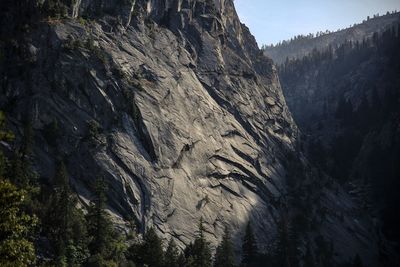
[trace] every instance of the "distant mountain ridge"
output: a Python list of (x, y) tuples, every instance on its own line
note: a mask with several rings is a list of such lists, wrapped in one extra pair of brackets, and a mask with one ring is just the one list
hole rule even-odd
[(306, 36), (300, 36), (288, 41), (284, 41), (280, 44), (273, 46), (263, 46), (264, 54), (273, 59), (276, 64), (280, 65), (287, 59), (285, 58), (294, 59), (301, 58), (312, 52), (313, 48), (319, 51), (324, 50), (330, 46), (335, 47), (340, 45), (347, 41), (362, 42), (363, 39), (371, 37), (376, 32), (382, 32), (393, 25), (400, 21), (400, 12), (395, 12), (389, 13), (389, 11), (386, 15), (380, 16), (375, 16), (351, 27), (331, 33), (324, 33), (315, 37), (311, 34)]

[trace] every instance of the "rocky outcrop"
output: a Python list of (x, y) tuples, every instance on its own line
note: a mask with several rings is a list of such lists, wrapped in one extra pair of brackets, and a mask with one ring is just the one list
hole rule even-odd
[[(175, 236), (182, 246), (192, 239), (201, 216), (207, 224), (207, 230), (215, 242), (226, 224), (231, 224), (233, 232), (240, 229), (249, 219), (256, 221), (258, 230), (268, 233), (274, 228), (274, 210), (269, 200), (280, 195), (285, 172), (282, 166), (286, 151), (295, 150), (296, 128), (286, 107), (275, 70), (270, 60), (260, 61), (265, 58), (258, 49), (254, 39), (239, 21), (231, 1), (174, 1), (162, 3), (151, 1), (132, 1), (132, 18), (126, 11), (131, 9), (128, 4), (116, 5), (117, 1), (76, 1), (71, 8), (72, 16), (97, 17), (95, 21), (67, 19), (43, 24), (30, 34), (30, 46), (34, 48), (35, 59), (28, 70), (31, 84), (29, 90), (22, 84), (19, 90), (11, 81), (4, 90), (8, 99), (17, 98), (19, 102), (8, 111), (15, 116), (17, 126), (20, 114), (30, 114), (35, 132), (35, 160), (41, 175), (51, 178), (54, 161), (62, 157), (66, 162), (77, 191), (84, 201), (90, 199), (90, 183), (99, 175), (105, 176), (110, 184), (109, 192), (110, 208), (115, 215), (125, 220), (133, 217), (141, 229), (154, 224), (165, 236)], [(53, 121), (57, 121), (60, 132), (54, 148), (46, 133)], [(110, 15), (115, 12), (121, 15), (121, 21)], [(269, 234), (263, 236), (264, 242)]]

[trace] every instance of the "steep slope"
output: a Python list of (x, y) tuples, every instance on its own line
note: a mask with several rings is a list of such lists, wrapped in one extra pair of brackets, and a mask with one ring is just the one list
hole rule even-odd
[[(207, 231), (217, 238), (227, 222), (236, 230), (253, 217), (258, 229), (266, 232), (274, 227), (274, 214), (270, 212), (268, 200), (279, 195), (285, 172), (281, 165), (287, 151), (294, 150), (296, 128), (287, 110), (271, 60), (257, 60), (264, 59), (253, 38), (239, 22), (231, 0), (219, 4), (191, 1), (178, 2), (168, 7), (154, 3), (133, 3), (132, 8), (137, 15), (131, 18), (132, 27), (125, 27), (129, 17), (120, 17), (121, 22), (107, 14), (107, 9), (118, 8), (103, 6), (99, 13), (105, 13), (104, 20), (97, 19), (93, 21), (66, 19), (45, 22), (34, 28), (24, 37), (26, 53), (20, 57), (24, 65), (12, 70), (3, 69), (8, 79), (4, 81), (2, 103), (17, 128), (21, 127), (21, 117), (30, 117), (35, 133), (34, 160), (41, 175), (51, 178), (57, 158), (66, 161), (77, 191), (85, 202), (90, 198), (90, 183), (99, 175), (105, 176), (111, 186), (109, 193), (110, 207), (115, 215), (125, 219), (133, 217), (141, 228), (154, 224), (163, 234), (173, 236), (186, 245), (194, 235), (200, 216), (208, 223)], [(73, 7), (70, 12), (77, 10), (85, 17), (94, 17), (90, 1), (82, 1), (81, 5)], [(60, 134), (50, 140), (51, 123), (57, 121)], [(25, 79), (20, 79), (19, 71), (24, 71)], [(11, 55), (2, 66), (8, 66)]]
[(273, 59), (275, 63), (280, 64), (285, 62), (286, 58), (293, 59), (301, 58), (311, 53), (315, 49), (318, 51), (322, 51), (326, 49), (330, 46), (334, 48), (348, 41), (357, 42), (361, 42), (366, 38), (370, 38), (376, 32), (382, 32), (398, 22), (400, 16), (400, 12), (392, 13), (381, 16), (376, 16), (361, 23), (345, 29), (334, 32), (326, 33), (320, 35), (316, 37), (312, 36), (302, 36), (275, 46), (264, 46), (264, 53), (269, 57)]
[[(208, 240), (215, 244), (222, 234), (225, 225), (229, 225), (237, 242), (244, 226), (250, 219), (253, 223), (260, 246), (265, 247), (277, 234), (277, 223), (283, 215), (285, 200), (291, 194), (286, 181), (291, 178), (299, 194), (297, 204), (308, 204), (296, 209), (299, 214), (304, 208), (310, 213), (304, 220), (314, 229), (309, 235), (316, 249), (323, 244), (330, 256), (344, 262), (359, 252), (372, 266), (377, 260), (378, 252), (375, 233), (367, 234), (374, 228), (366, 216), (353, 213), (357, 207), (342, 190), (325, 177), (317, 177), (300, 152), (297, 128), (286, 106), (274, 65), (258, 48), (254, 38), (237, 17), (232, 0), (218, 1), (102, 1), (82, 0), (59, 6), (42, 6), (46, 15), (32, 13), (36, 6), (15, 6), (11, 0), (3, 11), (1, 78), (1, 109), (5, 110), (19, 141), (24, 140), (23, 127), (33, 125), (33, 162), (42, 180), (50, 184), (56, 161), (63, 160), (66, 164), (75, 188), (84, 206), (92, 196), (92, 183), (96, 177), (103, 176), (108, 182), (109, 210), (117, 224), (133, 219), (141, 232), (153, 225), (164, 238), (174, 237), (181, 248), (193, 239), (199, 218), (204, 218)], [(19, 12), (29, 14), (20, 21), (11, 19)], [(336, 191), (327, 189), (328, 182)]]
[(288, 62), (280, 67), (280, 78), (285, 96), (289, 107), (302, 132), (307, 136), (310, 157), (319, 167), (345, 185), (362, 207), (363, 212), (373, 214), (381, 224), (383, 231), (388, 239), (393, 241), (398, 251), (400, 242), (398, 229), (400, 201), (398, 197), (400, 169), (398, 163), (400, 159), (399, 135), (400, 69), (400, 48), (399, 26), (395, 26), (372, 39), (368, 39), (359, 46), (348, 42), (342, 45), (334, 52), (330, 50), (311, 54), (304, 58)]

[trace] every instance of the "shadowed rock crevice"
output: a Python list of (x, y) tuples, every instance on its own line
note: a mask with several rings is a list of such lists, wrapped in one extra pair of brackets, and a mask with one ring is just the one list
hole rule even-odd
[(139, 228), (142, 234), (145, 230), (144, 226), (146, 225), (146, 216), (151, 205), (150, 191), (147, 187), (147, 185), (143, 182), (141, 178), (134, 174), (132, 170), (126, 165), (114, 151), (112, 141), (111, 139), (107, 147), (107, 151), (111, 158), (128, 176), (132, 181), (136, 184), (140, 191), (139, 202), (131, 190), (129, 192), (129, 196), (133, 197), (132, 201), (136, 206), (140, 201), (140, 207), (137, 213), (142, 216), (140, 218), (136, 218), (136, 222), (140, 228)]

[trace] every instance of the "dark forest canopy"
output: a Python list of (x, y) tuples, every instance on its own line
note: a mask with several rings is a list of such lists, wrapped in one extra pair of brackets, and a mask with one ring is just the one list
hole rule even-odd
[(378, 214), (383, 221), (383, 230), (389, 240), (395, 241), (399, 250), (400, 235), (397, 226), (400, 221), (398, 214), (400, 200), (398, 196), (400, 171), (398, 161), (400, 157), (399, 140), (396, 130), (398, 126), (400, 89), (400, 25), (394, 25), (383, 32), (374, 33), (372, 37), (356, 42), (348, 41), (338, 46), (319, 51), (315, 49), (303, 58), (287, 60), (279, 66), (280, 79), (287, 102), (295, 119), (305, 136), (309, 157), (319, 168), (341, 183), (347, 185), (355, 197), (364, 203), (365, 212)]

